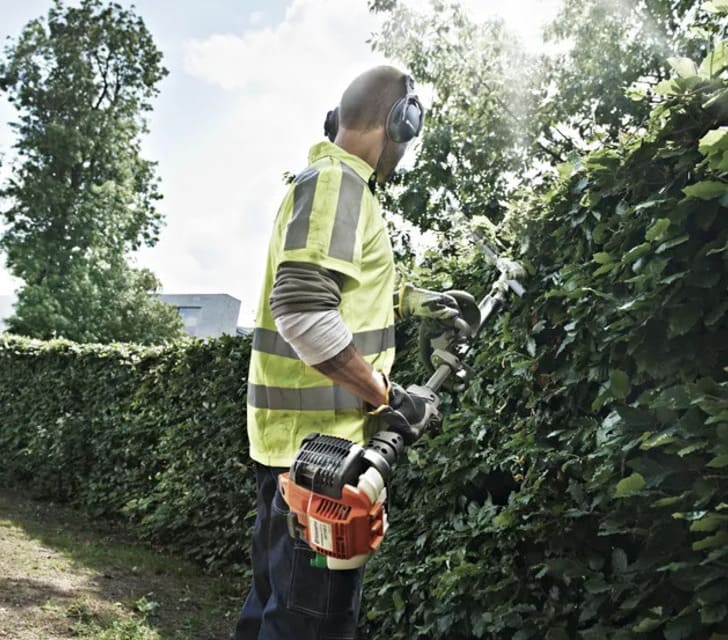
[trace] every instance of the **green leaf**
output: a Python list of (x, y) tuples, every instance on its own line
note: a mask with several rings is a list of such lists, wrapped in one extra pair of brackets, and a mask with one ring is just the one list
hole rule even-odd
[(612, 553), (612, 567), (614, 572), (618, 574), (624, 573), (628, 567), (628, 559), (626, 554), (624, 550), (620, 548), (615, 548)]
[(667, 250), (684, 243), (689, 239), (689, 234), (685, 234), (680, 236), (669, 241), (663, 243), (656, 249), (655, 253), (659, 254)]
[(728, 41), (719, 41), (714, 50), (709, 53), (701, 63), (699, 68), (699, 72), (702, 77), (709, 78), (717, 77), (722, 71), (728, 67)]
[(728, 516), (719, 514), (708, 514), (702, 518), (694, 521), (693, 522), (690, 527), (690, 531), (697, 532), (708, 532), (713, 531), (721, 527), (723, 524), (728, 523)]
[(702, 310), (697, 304), (685, 305), (673, 310), (670, 316), (669, 323), (669, 336), (672, 337), (683, 335), (689, 332), (695, 325), (702, 315)]
[(615, 495), (616, 498), (623, 498), (635, 495), (641, 492), (645, 485), (644, 477), (639, 473), (635, 472), (629, 476), (619, 481), (616, 486)]
[(708, 131), (699, 141), (699, 152), (705, 156), (717, 150), (721, 150), (728, 149), (728, 126), (721, 126), (721, 127)]
[(629, 393), (631, 388), (628, 376), (625, 372), (619, 369), (615, 369), (610, 372), (610, 390), (613, 396), (618, 399), (623, 400), (626, 398)]
[(659, 82), (654, 86), (653, 90), (656, 94), (661, 95), (667, 96), (672, 95), (679, 94), (683, 92), (681, 87), (675, 79), (667, 79)]
[(721, 604), (715, 604), (704, 607), (700, 610), (701, 622), (706, 625), (713, 625), (724, 621), (728, 615), (728, 605), (720, 603)]
[(651, 250), (652, 246), (649, 242), (646, 242), (641, 244), (634, 247), (625, 254), (622, 259), (622, 262), (628, 264), (635, 261), (638, 258), (646, 254)]
[(614, 259), (610, 253), (602, 252), (598, 252), (593, 255), (593, 259), (595, 263), (602, 264), (606, 264), (614, 262)]
[(692, 59), (686, 58), (671, 57), (667, 59), (668, 62), (679, 77), (689, 77), (698, 75), (698, 70), (696, 65)]
[(511, 526), (514, 522), (514, 518), (513, 514), (509, 511), (503, 509), (493, 520), (495, 526), (499, 528), (506, 528)]
[(680, 501), (684, 497), (680, 496), (670, 496), (656, 501), (656, 502), (652, 505), (659, 508), (672, 505)]
[(596, 277), (612, 271), (616, 268), (619, 267), (619, 263), (613, 262), (604, 264), (598, 268), (593, 271), (592, 276)]
[(698, 551), (725, 545), (728, 541), (728, 531), (720, 531), (716, 534), (705, 538), (692, 544), (692, 550)]
[(632, 631), (636, 633), (646, 633), (655, 629), (662, 625), (664, 621), (654, 618), (647, 617), (642, 619), (638, 624), (632, 627)]
[(683, 193), (689, 197), (704, 200), (709, 200), (719, 198), (728, 192), (728, 183), (712, 180), (706, 180), (688, 186), (682, 189)]
[(709, 0), (700, 7), (705, 11), (712, 13), (724, 14), (728, 14), (728, 0)]
[(641, 444), (640, 447), (643, 450), (648, 450), (654, 448), (660, 447), (675, 442), (676, 438), (673, 436), (666, 433), (662, 433), (649, 439)]
[(728, 467), (728, 453), (722, 454), (715, 457), (708, 462), (706, 466), (713, 468), (723, 468)]
[(700, 450), (708, 446), (708, 442), (698, 442), (700, 443), (695, 443), (682, 448), (677, 451), (677, 454), (681, 457), (685, 456)]
[(728, 311), (728, 299), (727, 299), (713, 309), (710, 313), (706, 314), (704, 321), (706, 326), (712, 326), (718, 322)]
[(663, 239), (664, 236), (671, 223), (670, 219), (666, 218), (662, 218), (655, 221), (655, 223), (649, 227), (645, 234), (645, 239), (649, 241), (654, 241)]

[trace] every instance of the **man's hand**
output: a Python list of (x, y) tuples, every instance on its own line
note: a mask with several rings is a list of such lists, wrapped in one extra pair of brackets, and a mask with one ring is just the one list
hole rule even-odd
[(384, 404), (369, 412), (372, 415), (381, 417), (390, 429), (402, 435), (407, 445), (411, 444), (421, 437), (426, 430), (436, 430), (440, 427), (442, 419), (438, 409), (439, 400), (436, 394), (425, 386), (411, 385), (405, 389), (395, 383), (388, 383), (388, 403)]
[(464, 318), (458, 301), (451, 295), (419, 288), (406, 284), (395, 296), (395, 309), (400, 318), (414, 316), (436, 320), (448, 326), (452, 326), (459, 332), (467, 330), (468, 325)]

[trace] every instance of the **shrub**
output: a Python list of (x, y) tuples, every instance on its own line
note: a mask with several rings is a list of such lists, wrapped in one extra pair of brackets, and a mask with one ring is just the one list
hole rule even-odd
[[(505, 640), (580, 638), (725, 638), (728, 628), (728, 406), (728, 181), (728, 84), (721, 75), (728, 62), (724, 43), (700, 67), (659, 85), (649, 124), (644, 133), (560, 167), (560, 178), (546, 191), (531, 198), (530, 211), (506, 222), (501, 231), (519, 236), (516, 252), (529, 269), (527, 296), (515, 301), (480, 338), (476, 380), (453, 409), (442, 433), (410, 449), (409, 462), (396, 473), (390, 535), (368, 570), (366, 638), (501, 638)], [(488, 275), (480, 269), (459, 276), (475, 289)]]
[(250, 343), (246, 338), (223, 337), (212, 341), (189, 340), (172, 347), (142, 347), (130, 345), (80, 345), (62, 340), (43, 342), (5, 335), (0, 337), (0, 449), (3, 453), (0, 483), (25, 485), (38, 496), (70, 502), (97, 516), (125, 517), (141, 538), (166, 546), (211, 568), (239, 569), (245, 565), (255, 491), (245, 435), (245, 399)]

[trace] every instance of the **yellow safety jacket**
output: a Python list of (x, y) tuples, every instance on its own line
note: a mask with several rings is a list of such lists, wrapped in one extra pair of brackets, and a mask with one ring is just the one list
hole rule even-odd
[(279, 264), (286, 261), (307, 262), (345, 274), (339, 310), (361, 354), (375, 368), (389, 373), (394, 359), (394, 316), (392, 301), (395, 277), (391, 243), (378, 201), (373, 192), (373, 169), (362, 159), (325, 140), (313, 146), (309, 154), (309, 166), (295, 178), (278, 211), (269, 248), (266, 272), (256, 319), (248, 384), (247, 428), (252, 459), (269, 466), (290, 466), (304, 436), (313, 432), (330, 434), (363, 444), (369, 436), (363, 402), (299, 359), (291, 347), (278, 333), (270, 310), (269, 299)]

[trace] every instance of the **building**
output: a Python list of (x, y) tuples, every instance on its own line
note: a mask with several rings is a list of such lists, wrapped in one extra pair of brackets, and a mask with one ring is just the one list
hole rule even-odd
[[(241, 301), (227, 294), (155, 294), (158, 299), (177, 308), (182, 318), (186, 332), (191, 336), (200, 338), (217, 337), (226, 334), (234, 336), (239, 335), (247, 335), (251, 330), (237, 326)], [(0, 334), (6, 329), (5, 319), (12, 315), (15, 295), (0, 295)]]
[(240, 309), (241, 301), (227, 294), (157, 294), (157, 298), (165, 303), (176, 307), (181, 315), (186, 331), (190, 336), (202, 338), (213, 337), (218, 337), (224, 334), (235, 336), (240, 335), (237, 324)]

